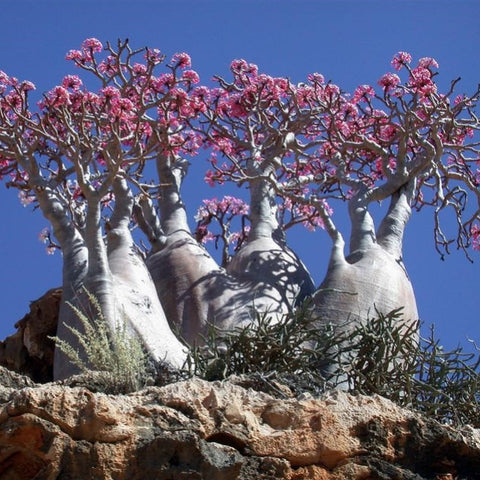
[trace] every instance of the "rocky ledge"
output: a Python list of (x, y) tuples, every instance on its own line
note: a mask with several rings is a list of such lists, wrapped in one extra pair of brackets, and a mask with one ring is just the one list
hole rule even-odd
[(480, 431), (470, 428), (456, 429), (424, 418), (381, 397), (352, 396), (342, 392), (334, 392), (317, 399), (309, 397), (280, 399), (248, 387), (242, 379), (211, 383), (196, 379), (176, 383), (161, 387), (150, 387), (134, 394), (117, 396), (96, 393), (75, 381), (37, 385), (25, 377), (0, 368), (0, 478), (4, 480), (81, 479), (247, 480), (268, 479), (310, 480), (387, 479), (480, 479)]

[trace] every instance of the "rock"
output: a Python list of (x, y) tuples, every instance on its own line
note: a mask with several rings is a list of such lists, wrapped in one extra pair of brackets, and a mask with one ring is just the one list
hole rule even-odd
[(292, 480), (429, 479), (463, 478), (471, 480), (480, 478), (480, 431), (470, 428), (455, 429), (424, 418), (418, 414), (401, 408), (381, 397), (352, 396), (344, 392), (334, 392), (317, 399), (278, 398), (228, 381), (211, 383), (197, 379), (179, 382), (161, 387), (151, 387), (133, 394), (116, 396), (93, 392), (84, 386), (71, 387), (60, 383), (36, 385), (1, 371), (9, 396), (0, 396), (0, 478), (8, 480), (47, 479), (89, 479), (240, 480), (284, 479)]
[(36, 385), (34, 383), (29, 377), (20, 375), (5, 368), (0, 366), (0, 404), (9, 400), (12, 393), (18, 390), (22, 389), (26, 387), (32, 387)]
[(17, 332), (0, 342), (0, 365), (4, 366), (11, 370), (30, 376), (34, 381), (43, 383), (53, 380), (53, 365), (54, 343), (47, 337), (56, 335), (58, 319), (58, 314), (61, 298), (61, 288), (50, 290), (37, 300), (31, 302), (29, 312), (19, 321), (15, 325)]

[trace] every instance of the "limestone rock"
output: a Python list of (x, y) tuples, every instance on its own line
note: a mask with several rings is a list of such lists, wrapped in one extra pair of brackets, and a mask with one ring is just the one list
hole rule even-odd
[(61, 297), (61, 288), (50, 290), (37, 300), (31, 302), (29, 312), (15, 324), (17, 332), (0, 342), (0, 364), (14, 371), (28, 375), (36, 382), (47, 382), (53, 379), (53, 363), (54, 343), (47, 337), (56, 335), (58, 319), (58, 314)]
[(197, 379), (179, 382), (162, 387), (150, 387), (134, 394), (114, 396), (94, 392), (84, 387), (71, 387), (60, 384), (33, 385), (0, 370), (1, 383), (12, 382), (4, 388), (8, 394), (0, 396), (0, 478), (8, 480), (86, 479), (243, 480), (271, 479), (306, 480), (403, 479), (480, 478), (480, 432), (471, 428), (455, 429), (421, 417), (380, 397), (351, 396), (343, 392), (333, 392), (319, 399), (280, 399), (227, 381), (211, 383)]

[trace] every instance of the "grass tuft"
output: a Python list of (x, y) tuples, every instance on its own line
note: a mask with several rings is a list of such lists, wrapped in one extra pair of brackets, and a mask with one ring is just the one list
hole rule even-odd
[(89, 305), (88, 309), (83, 310), (68, 302), (68, 304), (80, 321), (82, 330), (65, 325), (78, 342), (80, 348), (76, 349), (68, 342), (57, 337), (51, 338), (56, 342), (56, 346), (82, 373), (99, 372), (104, 382), (105, 391), (112, 394), (133, 392), (143, 388), (148, 378), (148, 359), (140, 340), (131, 334), (127, 327), (126, 321), (119, 322), (113, 332), (109, 327), (96, 297), (84, 288)]

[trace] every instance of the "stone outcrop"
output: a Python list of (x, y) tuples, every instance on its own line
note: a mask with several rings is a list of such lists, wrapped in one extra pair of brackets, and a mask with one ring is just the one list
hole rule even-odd
[(170, 480), (431, 480), (480, 480), (480, 430), (447, 426), (400, 407), (379, 396), (352, 396), (342, 392), (332, 392), (318, 399), (305, 394), (296, 398), (286, 385), (273, 384), (271, 379), (263, 383), (249, 377), (232, 377), (228, 381), (211, 383), (197, 379), (174, 383), (161, 387), (150, 387), (130, 395), (106, 395), (103, 375), (92, 373), (51, 384), (53, 359), (53, 343), (48, 337), (56, 334), (61, 289), (53, 289), (31, 304), (29, 313), (16, 324), (17, 332), (0, 343), (0, 364), (7, 368), (0, 367), (0, 480), (104, 479), (111, 480), (149, 479)]
[(380, 397), (351, 396), (343, 392), (333, 392), (317, 400), (309, 396), (280, 399), (245, 386), (239, 379), (211, 383), (196, 379), (174, 383), (163, 387), (150, 387), (134, 394), (117, 396), (95, 393), (85, 387), (77, 387), (79, 379), (36, 386), (29, 380), (2, 369), (0, 393), (0, 478), (6, 480), (98, 479), (235, 480), (287, 479), (291, 480), (408, 479), (480, 479), (480, 432), (471, 428), (455, 429), (421, 417)]
[(56, 336), (59, 307), (61, 299), (61, 288), (50, 290), (37, 300), (31, 302), (29, 312), (15, 324), (16, 332), (0, 343), (0, 364), (10, 369), (30, 376), (34, 381), (43, 383), (53, 380), (53, 366), (54, 342), (47, 337)]

